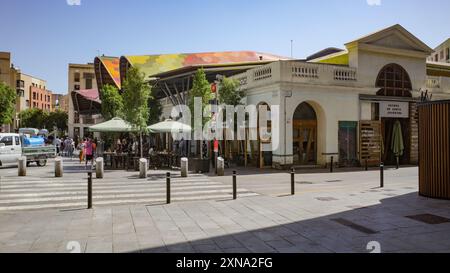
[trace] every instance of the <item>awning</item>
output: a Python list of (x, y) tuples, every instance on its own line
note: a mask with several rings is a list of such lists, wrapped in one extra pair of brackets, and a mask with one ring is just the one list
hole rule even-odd
[(100, 113), (101, 109), (101, 101), (99, 97), (99, 93), (98, 90), (94, 89), (90, 89), (88, 90), (76, 90), (71, 92), (72, 99), (74, 106), (75, 110), (80, 114), (87, 114)]
[(123, 132), (135, 132), (139, 131), (137, 129), (133, 129), (132, 125), (120, 118), (116, 117), (106, 122), (102, 123), (89, 127), (89, 131), (92, 132), (114, 132), (118, 133)]
[(165, 121), (158, 123), (148, 127), (150, 133), (190, 133), (192, 130), (191, 126), (169, 119)]

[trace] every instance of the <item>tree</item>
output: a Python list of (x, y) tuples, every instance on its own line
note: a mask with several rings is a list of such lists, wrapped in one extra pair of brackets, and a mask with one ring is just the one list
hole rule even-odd
[(57, 110), (48, 114), (47, 113), (47, 118), (44, 123), (44, 124), (48, 129), (52, 129), (55, 127), (60, 131), (65, 132), (68, 128), (68, 114), (65, 112), (61, 110)]
[[(192, 124), (194, 124), (195, 113), (194, 110), (194, 100), (197, 96), (197, 98), (201, 98), (202, 106), (202, 110), (209, 105), (212, 98), (211, 87), (206, 77), (206, 75), (203, 69), (199, 69), (194, 76), (193, 82), (193, 86), (189, 94), (189, 101), (188, 105), (191, 112)], [(203, 116), (202, 125), (202, 129), (205, 124), (209, 121), (211, 117), (207, 117)], [(198, 141), (198, 147), (200, 147), (200, 141)], [(203, 154), (201, 151), (201, 156), (203, 159)]]
[(49, 114), (41, 109), (35, 108), (31, 108), (33, 109), (27, 109), (19, 113), (21, 127), (26, 128), (26, 127), (31, 128), (36, 128), (41, 129), (43, 128), (52, 129), (52, 127), (47, 127)]
[(16, 97), (17, 96), (15, 90), (14, 90), (2, 82), (0, 82), (0, 126), (4, 124), (11, 124), (13, 121), (15, 109)]
[(220, 83), (219, 88), (219, 102), (220, 104), (231, 105), (236, 106), (241, 104), (243, 102), (241, 102), (245, 95), (244, 91), (240, 90), (239, 89), (239, 85), (240, 87), (239, 80), (235, 79), (224, 77)]
[(154, 90), (156, 89), (152, 89), (151, 94), (151, 95), (148, 101), (149, 115), (148, 124), (152, 125), (158, 123), (159, 121), (159, 119), (162, 113), (162, 107), (161, 103), (156, 97), (154, 94)]
[[(235, 107), (242, 104), (242, 100), (245, 95), (245, 91), (239, 90), (240, 84), (238, 80), (231, 78), (223, 77), (219, 85), (219, 100), (218, 98), (220, 104), (230, 105)], [(223, 120), (228, 124), (233, 121), (227, 121), (227, 116), (223, 114)], [(234, 126), (233, 130), (236, 132), (239, 125), (234, 121)], [(233, 117), (235, 121), (237, 120), (237, 113), (234, 113)]]
[(123, 115), (124, 103), (123, 98), (118, 89), (111, 85), (105, 85), (101, 91), (102, 96), (101, 97), (102, 103), (101, 108), (102, 112), (102, 116), (107, 120), (109, 120), (115, 117), (120, 117)]
[(147, 123), (149, 119), (149, 113), (148, 102), (151, 95), (151, 87), (145, 79), (145, 74), (141, 72), (138, 68), (132, 67), (127, 72), (127, 73), (122, 86), (123, 90), (124, 118), (135, 128), (139, 131), (140, 137), (141, 157), (143, 157), (142, 136), (143, 133), (147, 132)]

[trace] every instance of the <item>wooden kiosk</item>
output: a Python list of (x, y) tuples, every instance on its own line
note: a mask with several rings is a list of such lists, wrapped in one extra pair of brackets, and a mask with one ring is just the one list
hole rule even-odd
[(441, 199), (450, 199), (450, 101), (432, 101), (420, 103), (418, 107), (419, 111), (419, 153), (420, 157), (419, 164), (419, 192), (422, 196)]

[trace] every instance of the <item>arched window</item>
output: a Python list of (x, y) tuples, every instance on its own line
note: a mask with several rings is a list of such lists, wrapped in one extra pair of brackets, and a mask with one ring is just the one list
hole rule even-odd
[(315, 110), (311, 107), (311, 105), (305, 102), (303, 102), (297, 107), (294, 113), (294, 120), (316, 120), (317, 118)]
[(411, 90), (412, 90), (412, 86), (409, 75), (404, 68), (399, 65), (395, 64), (389, 64), (384, 67), (380, 72), (377, 78), (376, 87), (382, 88), (377, 92), (377, 95), (384, 96), (407, 97), (412, 97)]

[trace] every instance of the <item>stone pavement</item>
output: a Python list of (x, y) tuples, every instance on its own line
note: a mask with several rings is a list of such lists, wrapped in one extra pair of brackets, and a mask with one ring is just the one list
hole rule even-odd
[[(64, 209), (85, 208), (87, 204), (87, 173), (65, 173), (63, 178), (55, 178), (53, 171), (53, 161), (46, 168), (39, 168), (35, 166), (28, 168), (28, 174), (26, 178), (17, 176), (17, 169), (13, 167), (0, 169), (0, 211), (40, 209)], [(95, 179), (95, 172), (93, 176), (93, 201), (96, 206), (103, 206), (133, 204), (160, 204), (166, 202), (166, 171), (155, 171), (151, 170), (147, 179), (138, 179), (138, 172), (112, 171), (106, 171), (104, 179)], [(176, 202), (215, 199), (213, 200), (229, 199), (232, 193), (232, 187), (217, 181), (212, 181), (208, 176), (197, 174), (192, 174), (187, 178), (181, 178), (179, 172), (172, 171), (171, 185), (172, 201)], [(79, 163), (75, 160), (64, 159), (65, 170), (83, 169), (85, 165)], [(237, 193), (242, 197), (258, 195), (241, 187)]]
[[(67, 244), (74, 241), (80, 243), (80, 252), (201, 252), (220, 252), (237, 253), (256, 252), (309, 253), (348, 252), (367, 253), (367, 243), (375, 241), (380, 244), (381, 252), (450, 252), (450, 202), (419, 197), (417, 193), (417, 168), (388, 170), (386, 174), (386, 188), (380, 189), (377, 185), (377, 172), (346, 173), (340, 174), (299, 174), (296, 196), (286, 196), (284, 188), (287, 180), (284, 173), (262, 174), (238, 178), (239, 184), (245, 187), (251, 186), (256, 192), (268, 191), (268, 194), (238, 199), (206, 200), (187, 202), (175, 202), (169, 205), (142, 205), (100, 206), (90, 210), (60, 210), (12, 211), (0, 212), (0, 252), (68, 252)], [(277, 185), (271, 191), (269, 183)]]

